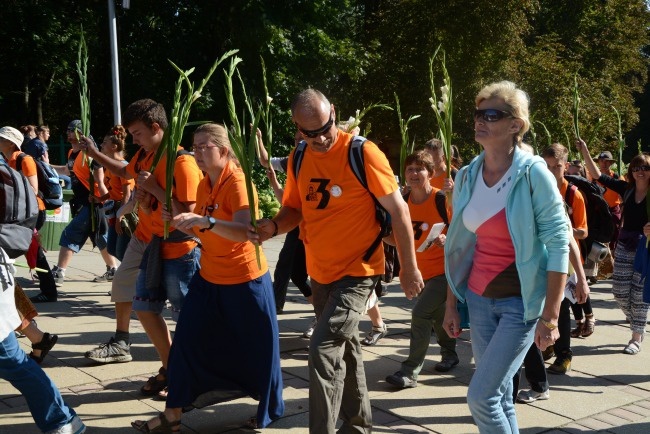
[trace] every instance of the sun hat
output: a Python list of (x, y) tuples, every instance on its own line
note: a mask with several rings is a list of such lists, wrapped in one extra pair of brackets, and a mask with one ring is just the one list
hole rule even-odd
[(0, 128), (0, 137), (9, 141), (13, 143), (20, 149), (23, 141), (24, 141), (24, 137), (22, 133), (18, 130), (14, 128), (9, 126), (4, 127)]

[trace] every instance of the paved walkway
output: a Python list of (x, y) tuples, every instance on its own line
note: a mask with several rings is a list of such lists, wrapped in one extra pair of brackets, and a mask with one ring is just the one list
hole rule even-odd
[[(114, 312), (107, 293), (111, 284), (91, 282), (93, 277), (105, 271), (98, 252), (85, 249), (74, 257), (68, 270), (62, 296), (58, 302), (38, 305), (41, 314), (37, 319), (40, 329), (59, 335), (59, 341), (42, 365), (88, 426), (88, 433), (131, 433), (130, 420), (152, 417), (164, 408), (165, 403), (140, 396), (138, 391), (142, 383), (160, 367), (156, 354), (137, 320), (132, 320), (133, 362), (122, 364), (94, 365), (82, 356), (85, 351), (106, 340), (115, 332)], [(564, 376), (550, 376), (551, 400), (516, 406), (522, 433), (576, 433), (581, 432), (650, 433), (650, 350), (646, 349), (634, 357), (620, 352), (631, 336), (623, 316), (616, 306), (610, 291), (611, 282), (606, 281), (591, 288), (597, 323), (595, 334), (587, 339), (573, 339), (574, 358), (572, 371)], [(464, 433), (477, 432), (466, 404), (466, 391), (473, 369), (468, 332), (464, 332), (458, 346), (462, 363), (448, 374), (435, 373), (433, 366), (439, 359), (439, 348), (432, 344), (417, 388), (397, 391), (389, 387), (383, 378), (399, 369), (400, 361), (407, 355), (410, 312), (414, 302), (405, 299), (396, 280), (382, 303), (382, 312), (389, 328), (389, 335), (373, 347), (364, 349), (365, 367), (374, 415), (374, 433)], [(285, 416), (266, 429), (265, 433), (308, 433), (308, 401), (307, 340), (300, 335), (313, 318), (313, 313), (296, 288), (291, 286), (285, 313), (279, 317), (286, 410)], [(241, 399), (188, 413), (183, 418), (183, 433), (255, 432), (242, 426), (244, 421), (255, 414), (256, 404), (252, 399)], [(0, 381), (0, 433), (38, 433), (21, 395), (6, 382)], [(264, 244), (270, 264), (274, 267), (281, 244), (281, 238)], [(36, 293), (36, 285), (20, 278), (29, 296)], [(51, 264), (56, 262), (57, 251), (47, 254)], [(367, 320), (360, 324), (364, 333), (371, 327)], [(29, 352), (26, 338), (21, 338), (21, 346)], [(20, 269), (19, 276), (27, 277), (26, 270)]]

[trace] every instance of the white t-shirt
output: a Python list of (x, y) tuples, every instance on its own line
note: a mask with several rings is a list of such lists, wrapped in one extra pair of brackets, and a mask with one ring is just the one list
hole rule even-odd
[[(16, 327), (18, 327), (21, 321), (15, 306), (14, 285), (13, 265), (0, 265), (0, 341), (4, 341), (10, 333), (13, 333)], [(3, 250), (0, 255), (1, 262), (13, 263), (13, 260), (9, 259)], [(5, 282), (8, 284), (5, 289)]]

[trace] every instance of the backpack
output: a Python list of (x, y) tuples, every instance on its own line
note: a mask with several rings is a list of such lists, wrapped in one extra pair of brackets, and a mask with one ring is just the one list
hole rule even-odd
[(4, 159), (0, 159), (0, 175), (2, 183), (0, 185), (0, 245), (5, 251), (9, 257), (13, 259), (25, 254), (28, 250), (31, 243), (39, 212), (36, 196), (30, 184), (22, 174), (10, 167)]
[[(353, 136), (352, 140), (348, 149), (348, 162), (355, 176), (360, 183), (369, 193), (375, 205), (375, 217), (380, 225), (380, 230), (377, 236), (364, 255), (363, 261), (368, 262), (376, 250), (382, 243), (382, 239), (387, 236), (392, 232), (390, 215), (386, 209), (382, 206), (374, 195), (369, 191), (367, 182), (363, 152), (363, 146), (367, 139), (361, 136)], [(296, 179), (297, 179), (304, 155), (307, 144), (303, 139), (296, 147), (293, 156), (292, 168)]]
[[(60, 208), (63, 204), (63, 194), (58, 175), (56, 171), (47, 163), (41, 159), (34, 159), (36, 164), (38, 183), (38, 196), (43, 200), (46, 210), (52, 210)], [(22, 173), (22, 163), (27, 154), (21, 152), (16, 159), (16, 167), (18, 171)]]
[(605, 189), (602, 187), (582, 177), (574, 175), (565, 175), (565, 178), (569, 183), (564, 199), (568, 206), (572, 206), (576, 190), (580, 190), (584, 198), (587, 216), (588, 234), (586, 242), (589, 248), (592, 241), (596, 241), (605, 244), (609, 243), (613, 238), (615, 231), (615, 227), (609, 207), (603, 196)]

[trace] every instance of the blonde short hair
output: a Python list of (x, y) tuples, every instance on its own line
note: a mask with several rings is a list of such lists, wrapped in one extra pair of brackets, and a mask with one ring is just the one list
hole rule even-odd
[(513, 117), (522, 120), (524, 124), (520, 131), (516, 134), (515, 139), (517, 146), (521, 143), (525, 134), (530, 129), (529, 110), (529, 99), (527, 94), (522, 90), (516, 87), (515, 83), (508, 81), (500, 81), (485, 86), (478, 94), (475, 101), (477, 108), (482, 101), (494, 98), (499, 98), (504, 101)]

